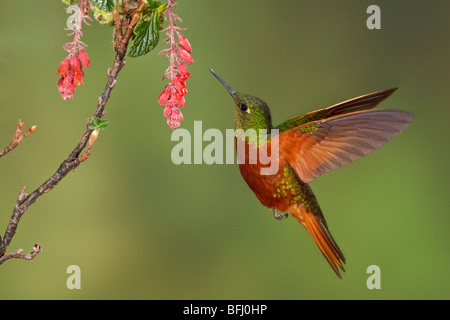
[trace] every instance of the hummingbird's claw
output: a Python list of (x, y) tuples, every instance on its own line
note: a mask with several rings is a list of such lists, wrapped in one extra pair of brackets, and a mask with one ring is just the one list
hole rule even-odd
[(283, 216), (278, 214), (277, 209), (275, 208), (273, 208), (273, 214), (275, 218), (276, 219), (281, 221), (282, 220), (286, 219), (288, 216), (287, 212), (286, 214), (285, 212)]

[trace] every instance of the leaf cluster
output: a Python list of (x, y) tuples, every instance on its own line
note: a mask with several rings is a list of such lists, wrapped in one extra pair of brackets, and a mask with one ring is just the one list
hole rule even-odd
[(107, 127), (108, 123), (108, 121), (107, 120), (103, 120), (96, 118), (92, 118), (91, 123), (89, 126), (89, 129), (93, 130), (98, 129), (105, 129)]
[[(163, 3), (163, 4), (156, 0), (146, 0), (147, 3), (142, 13), (141, 20), (137, 23), (132, 36), (130, 45), (127, 54), (131, 57), (137, 57), (147, 54), (155, 48), (159, 42), (163, 21), (162, 14), (168, 4)], [(91, 0), (91, 5), (100, 10), (106, 13), (112, 13), (116, 7), (122, 19), (132, 12), (135, 1), (125, 0)]]

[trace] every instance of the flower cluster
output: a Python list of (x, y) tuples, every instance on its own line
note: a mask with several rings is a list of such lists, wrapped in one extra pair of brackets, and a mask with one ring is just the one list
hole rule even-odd
[[(159, 96), (158, 103), (164, 106), (163, 116), (167, 118), (167, 123), (170, 128), (174, 129), (180, 125), (180, 121), (184, 119), (179, 107), (185, 107), (185, 95), (187, 94), (186, 81), (190, 76), (186, 64), (190, 64), (194, 62), (191, 56), (192, 48), (188, 40), (180, 32), (181, 28), (177, 27), (174, 22), (182, 20), (176, 15), (172, 11), (176, 6), (175, 0), (168, 0), (167, 9), (163, 12), (163, 17), (169, 20), (169, 25), (164, 30), (168, 36), (169, 49), (162, 50), (159, 54), (164, 54), (169, 58), (170, 63), (164, 75), (163, 79), (168, 78), (169, 82)], [(177, 36), (178, 44), (175, 39), (175, 33)]]
[(62, 61), (57, 72), (60, 77), (57, 84), (62, 98), (63, 100), (72, 99), (77, 85), (84, 83), (83, 78), (84, 74), (83, 67), (86, 68), (90, 66), (90, 62), (87, 54), (83, 48), (87, 46), (80, 40), (82, 35), (82, 24), (84, 23), (88, 25), (87, 20), (92, 20), (88, 15), (90, 7), (89, 1), (85, 0), (81, 0), (75, 5), (70, 6), (75, 12), (70, 18), (67, 23), (67, 30), (72, 31), (68, 36), (74, 36), (73, 41), (65, 44), (63, 48), (68, 52), (68, 56)]
[(77, 54), (69, 54), (69, 56), (62, 61), (58, 70), (57, 74), (61, 76), (57, 83), (59, 88), (59, 92), (63, 100), (72, 99), (74, 91), (76, 90), (76, 85), (80, 85), (83, 81), (84, 72), (82, 67), (86, 68), (89, 67), (90, 63), (87, 53), (82, 49), (80, 49)]

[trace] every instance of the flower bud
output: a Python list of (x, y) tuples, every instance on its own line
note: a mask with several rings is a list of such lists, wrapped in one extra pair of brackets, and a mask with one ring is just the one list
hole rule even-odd
[(71, 86), (73, 82), (73, 78), (72, 74), (67, 74), (64, 78), (62, 82), (62, 86), (65, 88)]
[(175, 116), (176, 116), (176, 118), (179, 122), (183, 120), (183, 116), (182, 112), (178, 109), (176, 110), (179, 112), (177, 112)]
[(72, 99), (73, 97), (72, 93), (68, 92), (70, 93), (65, 92), (61, 95), (63, 100), (66, 101), (68, 99)]
[(84, 73), (81, 69), (80, 71), (82, 72), (76, 73), (75, 72), (74, 78), (74, 82), (72, 83), (79, 85), (82, 83), (84, 83), (83, 78)]
[(81, 68), (80, 60), (79, 60), (78, 56), (74, 54), (71, 59), (70, 63), (71, 71), (74, 73), (78, 73)]
[(163, 116), (166, 117), (170, 116), (172, 112), (172, 108), (168, 105), (167, 105), (164, 107)]
[(57, 69), (57, 74), (60, 75), (66, 75), (64, 74), (68, 71), (70, 64), (70, 62), (68, 58), (65, 58), (61, 63), (58, 70)]
[(180, 122), (176, 120), (171, 118), (172, 117), (168, 117), (167, 119), (167, 123), (171, 129), (173, 129), (177, 128), (180, 124)]
[(178, 70), (181, 75), (183, 75), (189, 72), (188, 71), (188, 70), (186, 65), (181, 61), (179, 61), (178, 64)]
[(170, 91), (168, 89), (164, 89), (162, 93), (159, 95), (158, 102), (159, 104), (164, 105), (167, 100), (168, 100), (170, 95)]
[(81, 63), (84, 68), (88, 68), (90, 65), (90, 61), (86, 52), (82, 49), (78, 51), (78, 57)]
[(192, 48), (187, 38), (182, 35), (183, 34), (178, 33), (178, 42), (180, 46), (181, 47), (189, 53), (191, 53), (192, 52)]
[(181, 78), (181, 79), (185, 80), (190, 78), (190, 75), (185, 64), (181, 61), (179, 61), (178, 64), (178, 72), (176, 76), (177, 77)]
[(190, 54), (184, 49), (182, 48), (178, 48), (178, 54), (181, 59), (188, 64), (192, 64), (194, 61)]
[(174, 80), (174, 84), (178, 91), (181, 95), (186, 95), (188, 92), (186, 86), (185, 81), (177, 78)]
[(178, 95), (178, 99), (177, 102), (180, 107), (184, 107), (185, 105), (185, 99), (184, 95)]

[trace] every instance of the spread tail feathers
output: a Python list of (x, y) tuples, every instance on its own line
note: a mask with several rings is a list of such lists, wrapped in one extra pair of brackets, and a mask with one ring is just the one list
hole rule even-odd
[(318, 214), (307, 210), (301, 205), (292, 209), (290, 213), (306, 228), (313, 237), (320, 250), (338, 277), (341, 278), (340, 269), (345, 272), (343, 265), (345, 262), (345, 258), (329, 231), (322, 213)]

